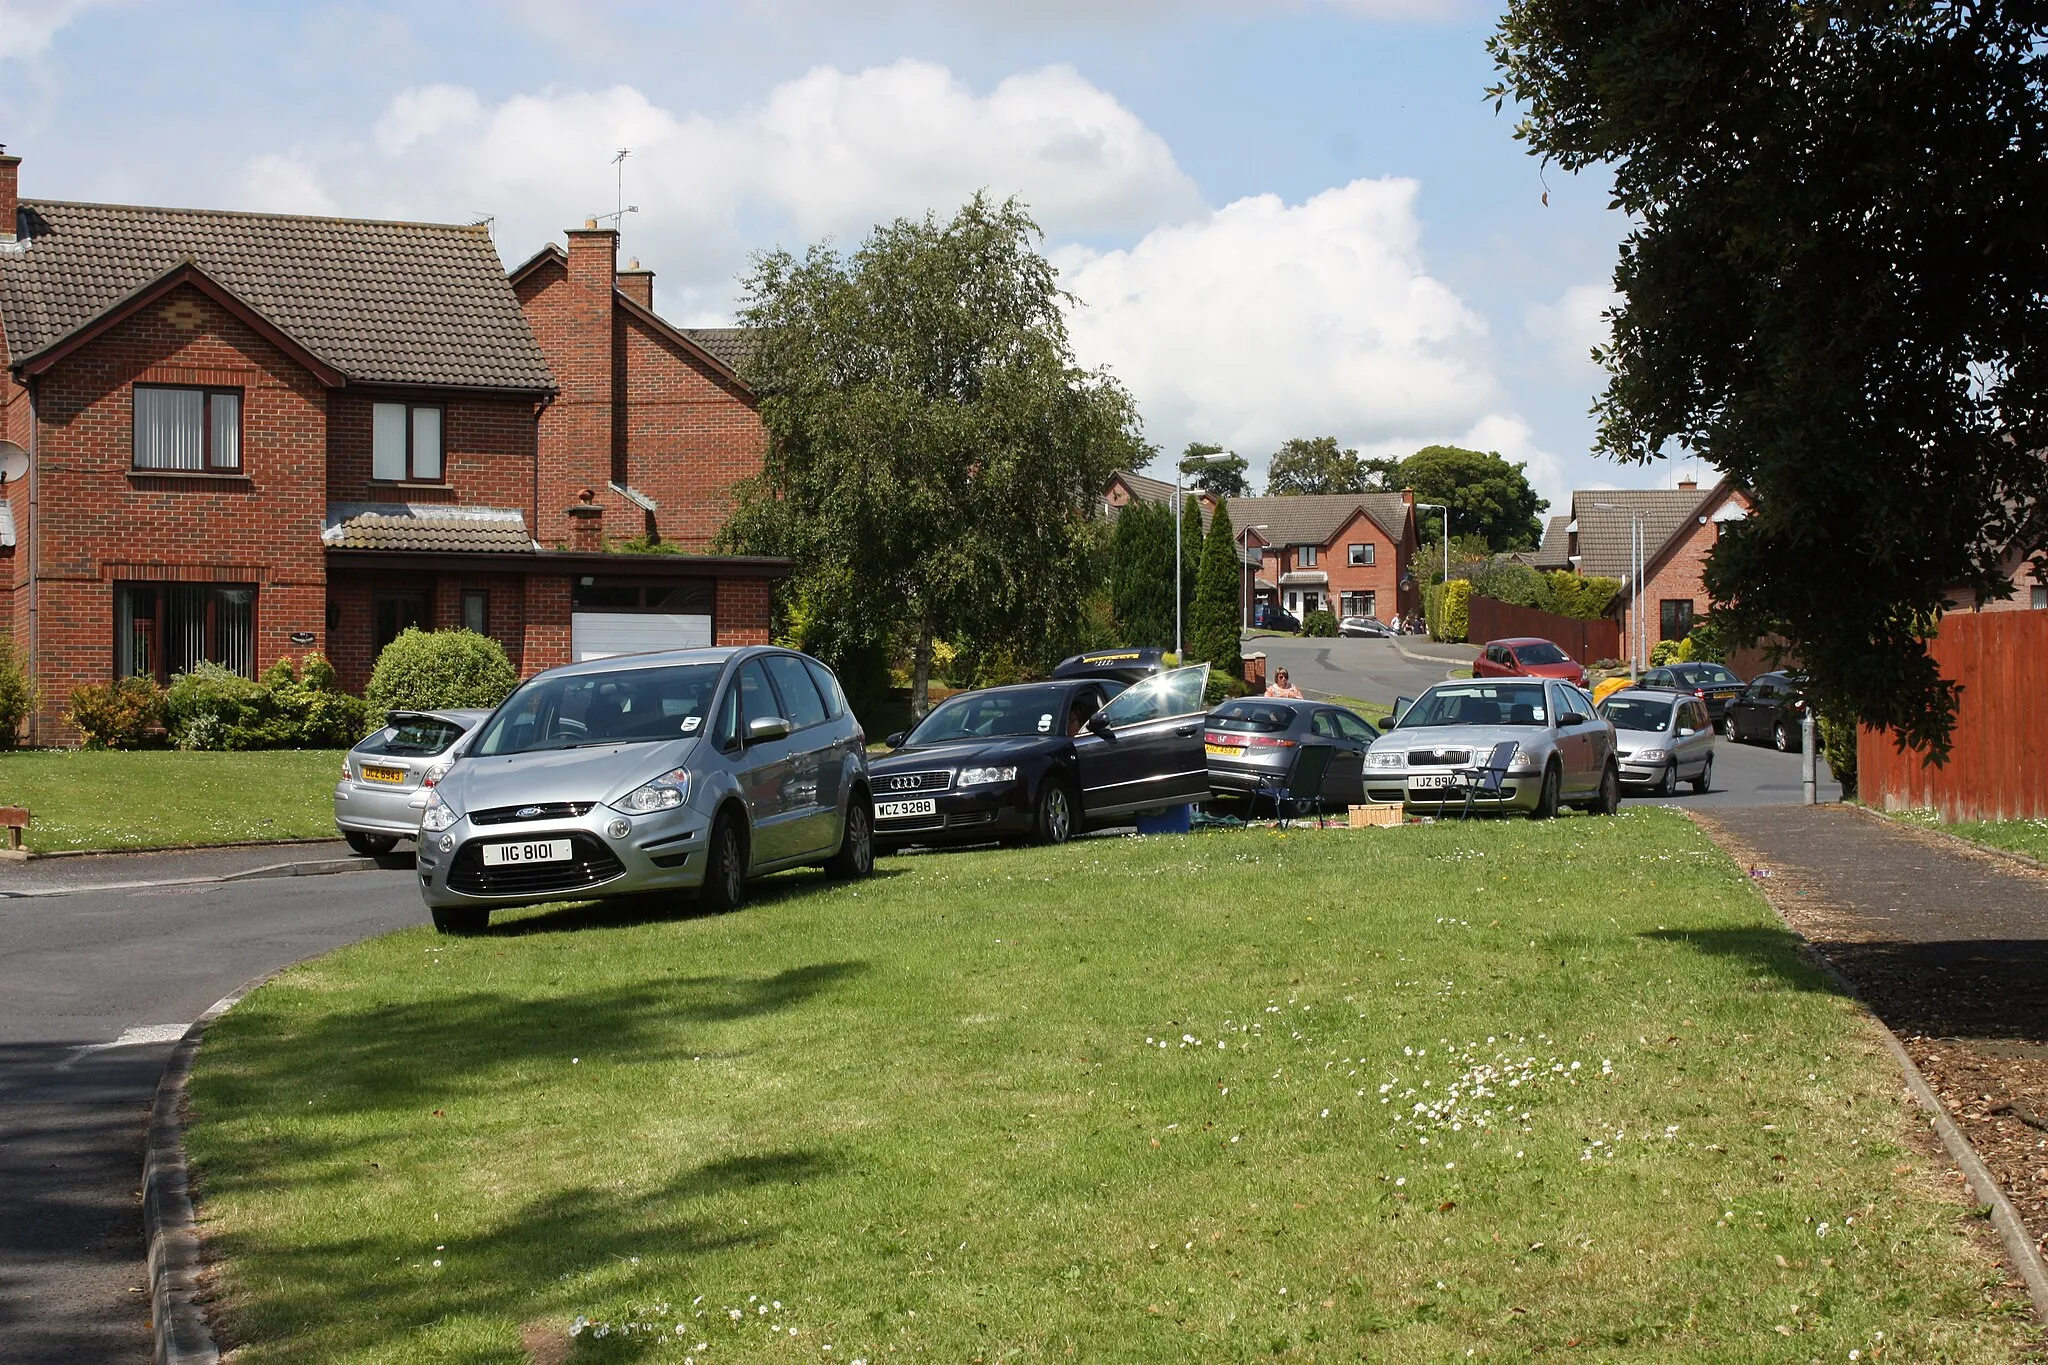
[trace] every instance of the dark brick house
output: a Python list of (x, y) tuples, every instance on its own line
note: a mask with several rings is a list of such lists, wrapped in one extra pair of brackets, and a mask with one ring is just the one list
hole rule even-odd
[(0, 156), (0, 433), (29, 451), (29, 473), (0, 490), (0, 622), (24, 651), (44, 697), (30, 739), (63, 741), (58, 715), (74, 687), (139, 672), (163, 678), (205, 659), (251, 674), (282, 655), (324, 650), (352, 689), (363, 686), (380, 645), (407, 625), (475, 627), (499, 640), (524, 673), (579, 658), (675, 644), (766, 640), (769, 589), (785, 562), (710, 556), (605, 554), (606, 537), (658, 537), (700, 551), (715, 531), (732, 479), (758, 468), (762, 441), (751, 395), (706, 343), (663, 323), (609, 272), (615, 233), (573, 232), (566, 261), (590, 260), (580, 302), (564, 307), (554, 281), (517, 293), (483, 227), (18, 200), (18, 157)]

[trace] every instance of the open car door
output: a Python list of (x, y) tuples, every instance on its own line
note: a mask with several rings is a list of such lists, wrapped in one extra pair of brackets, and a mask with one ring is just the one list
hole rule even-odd
[(1202, 737), (1208, 664), (1202, 664), (1158, 673), (1134, 683), (1095, 714), (1074, 743), (1081, 784), (1082, 815), (1089, 822), (1208, 798), (1208, 765)]

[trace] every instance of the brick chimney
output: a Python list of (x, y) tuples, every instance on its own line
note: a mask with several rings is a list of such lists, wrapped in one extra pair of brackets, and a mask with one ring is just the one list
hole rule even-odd
[(585, 486), (580, 492), (578, 502), (567, 509), (571, 530), (571, 550), (585, 553), (602, 553), (605, 548), (603, 529), (604, 508), (594, 502), (594, 489)]
[[(544, 506), (562, 507), (558, 499), (587, 487), (601, 489), (615, 477), (614, 443), (624, 430), (618, 421), (618, 371), (615, 287), (617, 232), (588, 219), (581, 228), (567, 231), (567, 276), (554, 290), (546, 326), (553, 336), (548, 355), (560, 392), (544, 414), (540, 437), (541, 498)], [(572, 518), (557, 522), (547, 517), (538, 536), (542, 541), (581, 537), (584, 523)]]
[(1698, 487), (1697, 479), (1689, 473), (1679, 479), (1676, 486), (1679, 491), (1696, 491)]
[(616, 283), (618, 290), (635, 303), (651, 312), (652, 306), (654, 271), (643, 268), (637, 258), (631, 258), (624, 269), (617, 272)]
[(1413, 508), (1415, 501), (1415, 495), (1414, 491), (1411, 487), (1400, 490), (1400, 495), (1404, 505)]
[(11, 243), (16, 240), (18, 212), (18, 170), (21, 160), (20, 156), (5, 154), (4, 145), (0, 145), (0, 242)]

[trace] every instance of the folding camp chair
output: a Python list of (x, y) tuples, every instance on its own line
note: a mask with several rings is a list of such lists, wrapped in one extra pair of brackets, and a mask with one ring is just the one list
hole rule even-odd
[(1482, 762), (1456, 770), (1465, 787), (1465, 803), (1461, 818), (1468, 819), (1472, 811), (1475, 795), (1485, 793), (1498, 799), (1501, 795), (1504, 781), (1517, 746), (1516, 740), (1498, 742)]
[(1298, 811), (1304, 803), (1312, 805), (1319, 813), (1325, 780), (1335, 748), (1328, 745), (1301, 745), (1288, 774), (1277, 782), (1261, 777), (1256, 795), (1264, 794), (1272, 801), (1276, 817), (1283, 828), (1290, 822), (1285, 808), (1290, 805)]

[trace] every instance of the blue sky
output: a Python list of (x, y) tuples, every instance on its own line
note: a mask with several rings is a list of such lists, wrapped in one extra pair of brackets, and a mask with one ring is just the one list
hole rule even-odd
[(657, 306), (686, 324), (725, 320), (750, 251), (831, 237), (850, 244), (878, 219), (952, 208), (979, 186), (1030, 201), (1080, 307), (1070, 321), (1082, 360), (1111, 367), (1137, 395), (1150, 439), (1170, 451), (1195, 438), (1225, 442), (1262, 467), (1281, 439), (1328, 434), (1378, 453), (1451, 440), (1518, 458), (1554, 503), (1572, 486), (1670, 484), (1672, 469), (1627, 470), (1591, 455), (1588, 407), (1602, 379), (1589, 360), (1622, 225), (1598, 180), (1543, 172), (1484, 98), (1493, 7), (1456, 0), (710, 0), (699, 3), (158, 3), (154, 0), (0, 0), (0, 140), (22, 156), (26, 196), (462, 220), (488, 214), (508, 264), (613, 201), (611, 152), (629, 145), (623, 251), (657, 271)]

